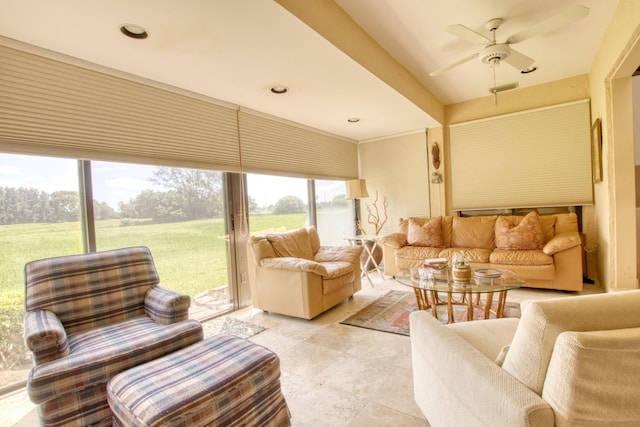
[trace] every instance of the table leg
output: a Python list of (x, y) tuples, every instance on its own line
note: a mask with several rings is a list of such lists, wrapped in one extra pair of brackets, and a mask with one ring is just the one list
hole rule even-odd
[(467, 319), (468, 321), (472, 321), (474, 317), (474, 315), (473, 294), (469, 293), (467, 301)]
[(502, 318), (504, 314), (505, 305), (506, 301), (506, 296), (507, 292), (506, 290), (499, 292), (498, 305), (496, 313), (496, 318)]
[(450, 323), (450, 324), (455, 322), (454, 317), (454, 310), (453, 305), (452, 294), (453, 293), (449, 292), (447, 293), (448, 323)]
[(437, 291), (430, 291), (431, 295), (431, 299), (432, 305), (431, 303), (432, 310), (432, 314), (434, 318), (438, 319), (438, 316), (437, 307), (439, 303), (439, 299)]
[[(489, 320), (490, 316), (493, 299), (493, 292), (488, 292), (486, 296), (485, 304), (484, 309), (484, 318)], [(496, 317), (498, 317), (497, 314)]]
[(429, 302), (427, 290), (423, 289), (414, 288), (414, 292), (415, 294), (418, 307), (419, 310), (426, 310), (430, 308), (431, 306), (430, 302)]

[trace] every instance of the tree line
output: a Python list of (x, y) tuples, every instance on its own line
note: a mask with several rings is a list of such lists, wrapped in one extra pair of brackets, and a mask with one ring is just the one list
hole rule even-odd
[[(163, 167), (157, 167), (148, 180), (166, 191), (144, 190), (127, 202), (120, 202), (117, 212), (105, 202), (93, 201), (94, 216), (95, 220), (122, 219), (145, 219), (157, 223), (176, 222), (220, 217), (224, 212), (224, 200), (222, 174), (209, 171)], [(79, 192), (73, 191), (57, 191), (50, 193), (32, 188), (0, 187), (0, 225), (31, 223), (50, 223), (79, 221), (81, 212)], [(298, 196), (285, 196), (268, 209), (274, 214), (306, 213), (307, 207)], [(340, 195), (330, 202), (318, 204), (319, 209), (346, 205), (347, 201)], [(258, 212), (258, 206), (251, 196), (248, 203), (250, 212)]]

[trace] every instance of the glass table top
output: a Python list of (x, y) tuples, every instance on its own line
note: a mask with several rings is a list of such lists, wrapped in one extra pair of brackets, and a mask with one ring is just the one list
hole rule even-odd
[(432, 271), (433, 274), (428, 277), (421, 277), (417, 269), (412, 269), (412, 271), (404, 271), (395, 276), (396, 281), (404, 285), (419, 289), (423, 289), (432, 291), (452, 293), (481, 293), (498, 292), (516, 289), (524, 285), (525, 281), (517, 274), (509, 270), (481, 269), (472, 270), (471, 278), (469, 282), (458, 282), (453, 280), (450, 268)]

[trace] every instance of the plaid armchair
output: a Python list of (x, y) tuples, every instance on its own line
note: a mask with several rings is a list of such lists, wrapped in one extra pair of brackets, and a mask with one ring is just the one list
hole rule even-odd
[(35, 365), (28, 376), (27, 388), (30, 399), (38, 405), (42, 424), (46, 426), (71, 425), (111, 425), (111, 411), (107, 403), (106, 383), (118, 373), (195, 343), (203, 338), (202, 326), (196, 320), (187, 320), (190, 297), (161, 288), (150, 250), (145, 247), (133, 247), (102, 252), (45, 259), (30, 262), (25, 265), (25, 344), (32, 351)]

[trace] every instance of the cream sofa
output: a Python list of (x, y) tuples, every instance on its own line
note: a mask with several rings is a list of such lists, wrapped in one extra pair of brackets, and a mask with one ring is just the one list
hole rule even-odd
[(357, 292), (361, 289), (361, 271), (359, 261), (363, 246), (321, 246), (316, 228), (312, 226), (291, 231), (251, 237), (248, 246), (249, 277), (253, 307), (263, 310), (301, 318), (310, 319), (326, 311)]
[(525, 303), (521, 320), (510, 318), (483, 320), (445, 325), (423, 310), (412, 312), (410, 318), (414, 392), (416, 402), (432, 426), (490, 426), (494, 427), (581, 426), (640, 426), (640, 290), (617, 293), (570, 297)]
[(575, 291), (583, 290), (582, 250), (576, 214), (572, 213), (549, 215), (539, 215), (534, 210), (525, 216), (482, 216), (468, 217), (446, 216), (431, 218), (401, 218), (398, 231), (383, 238), (383, 251), (384, 273), (391, 276), (421, 265), (425, 259), (442, 257), (450, 259), (453, 253), (463, 250), (469, 254), (472, 268), (492, 268), (513, 270), (525, 279), (527, 287)]

